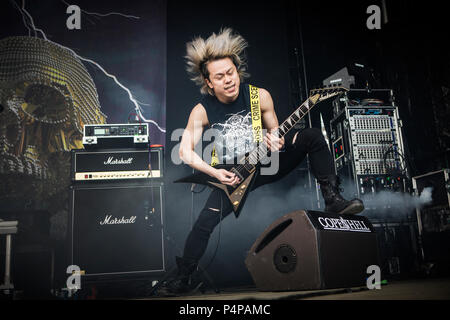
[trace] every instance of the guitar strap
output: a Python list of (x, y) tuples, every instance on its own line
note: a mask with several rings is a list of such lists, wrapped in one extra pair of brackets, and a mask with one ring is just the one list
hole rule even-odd
[(214, 166), (218, 164), (219, 162), (219, 160), (216, 153), (215, 145), (214, 144), (213, 149), (211, 155), (211, 166)]
[[(261, 143), (263, 139), (262, 132), (262, 125), (261, 116), (260, 101), (259, 88), (249, 85), (250, 100), (250, 104), (252, 120), (252, 124), (253, 140), (257, 143)], [(216, 153), (215, 144), (211, 154), (211, 166), (216, 166), (219, 162), (219, 160)]]
[(254, 142), (258, 144), (262, 142), (263, 139), (262, 134), (262, 129), (261, 114), (260, 103), (259, 88), (249, 85), (250, 95), (250, 101), (252, 120), (252, 124), (253, 138)]

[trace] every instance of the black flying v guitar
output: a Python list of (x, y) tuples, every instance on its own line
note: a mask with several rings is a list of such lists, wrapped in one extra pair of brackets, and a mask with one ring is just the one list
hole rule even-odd
[[(248, 194), (255, 179), (259, 171), (257, 169), (261, 160), (267, 156), (269, 151), (265, 143), (259, 143), (256, 148), (246, 155), (231, 164), (219, 164), (213, 167), (226, 170), (236, 174), (240, 179), (239, 185), (231, 186), (223, 184), (217, 179), (210, 176), (200, 171), (174, 182), (179, 182), (200, 184), (212, 186), (223, 190), (231, 203), (236, 217), (238, 217)], [(312, 90), (311, 89), (309, 98), (286, 119), (273, 134), (281, 138), (285, 136), (287, 132), (307, 114), (313, 106), (324, 100), (337, 96), (349, 90), (343, 87), (335, 86)]]

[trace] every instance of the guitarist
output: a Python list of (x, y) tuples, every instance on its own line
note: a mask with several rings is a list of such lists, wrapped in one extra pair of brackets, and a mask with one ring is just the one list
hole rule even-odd
[[(194, 169), (199, 170), (217, 179), (223, 184), (231, 186), (239, 184), (239, 177), (233, 173), (224, 169), (218, 169), (205, 162), (194, 151), (194, 146), (200, 141), (204, 129), (208, 127), (217, 128), (225, 137), (224, 141), (235, 141), (233, 146), (224, 146), (226, 150), (236, 150), (244, 153), (250, 151), (253, 137), (250, 110), (249, 85), (240, 82), (247, 76), (245, 69), (244, 50), (248, 45), (240, 35), (235, 34), (228, 27), (217, 34), (213, 33), (208, 39), (197, 38), (187, 44), (187, 70), (192, 76), (192, 80), (198, 84), (204, 97), (191, 111), (180, 145), (180, 158)], [(325, 212), (344, 214), (357, 214), (364, 209), (362, 201), (358, 199), (347, 201), (339, 193), (338, 180), (335, 174), (333, 160), (321, 131), (317, 129), (305, 129), (297, 133), (286, 141), (277, 137), (272, 133), (279, 125), (270, 93), (264, 89), (259, 89), (262, 125), (268, 132), (263, 139), (272, 152), (279, 152), (279, 171), (274, 175), (258, 175), (252, 189), (280, 179), (299, 165), (309, 153), (313, 174), (319, 182), (326, 206)], [(163, 285), (163, 290), (173, 294), (189, 292), (197, 286), (191, 276), (196, 269), (198, 262), (206, 250), (210, 235), (223, 218), (232, 212), (232, 204), (226, 199), (224, 191), (214, 188), (207, 201), (186, 241), (182, 258), (176, 257), (178, 272), (176, 276)], [(226, 156), (237, 157), (237, 153)], [(249, 150), (242, 147), (249, 146)]]

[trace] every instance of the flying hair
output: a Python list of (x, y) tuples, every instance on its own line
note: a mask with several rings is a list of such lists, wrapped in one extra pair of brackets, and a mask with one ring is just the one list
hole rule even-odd
[(187, 43), (186, 48), (187, 53), (185, 57), (187, 65), (186, 69), (189, 75), (191, 80), (195, 82), (200, 88), (201, 94), (207, 94), (214, 95), (213, 90), (208, 87), (204, 79), (209, 79), (209, 73), (207, 67), (209, 62), (229, 57), (235, 65), (239, 74), (241, 81), (249, 76), (246, 72), (246, 59), (244, 51), (247, 48), (248, 44), (244, 38), (238, 34), (234, 33), (231, 28), (223, 28), (218, 34), (214, 33), (205, 40), (199, 36), (192, 41)]

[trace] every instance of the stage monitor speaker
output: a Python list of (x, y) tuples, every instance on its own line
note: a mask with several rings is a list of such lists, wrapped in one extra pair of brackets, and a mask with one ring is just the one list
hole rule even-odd
[(79, 267), (84, 277), (95, 276), (137, 275), (135, 274), (165, 272), (163, 222), (163, 183), (145, 182), (137, 184), (128, 183), (71, 186), (71, 264)]
[(378, 251), (376, 233), (368, 218), (361, 216), (337, 215), (314, 211), (304, 211), (300, 210), (285, 215), (274, 222), (260, 235), (251, 248), (246, 258), (245, 263), (257, 287), (263, 291), (280, 291), (307, 290), (331, 288), (344, 288), (365, 285), (367, 278), (373, 273), (367, 274), (367, 267), (371, 265), (379, 265)]

